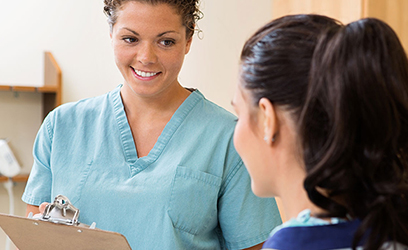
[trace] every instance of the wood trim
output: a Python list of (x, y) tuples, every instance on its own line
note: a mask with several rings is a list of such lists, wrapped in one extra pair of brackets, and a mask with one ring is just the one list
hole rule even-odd
[(7, 85), (0, 85), (0, 91), (11, 91), (11, 86)]
[(37, 88), (36, 87), (28, 86), (11, 86), (11, 90), (17, 92), (37, 92)]
[(57, 86), (50, 86), (52, 85), (39, 87), (27, 86), (22, 86), (4, 85), (0, 85), (0, 91), (4, 91), (23, 92), (29, 92), (48, 93), (53, 93), (57, 94), (59, 87)]
[(361, 18), (367, 17), (369, 12), (369, 8), (368, 4), (369, 6), (368, 0), (360, 0), (362, 1), (361, 4)]
[(59, 88), (58, 86), (47, 85), (47, 86), (38, 87), (37, 90), (38, 92), (43, 93), (57, 93)]
[(56, 89), (55, 94), (56, 92), (55, 101), (55, 107), (61, 105), (62, 101), (61, 89), (62, 77), (62, 73), (60, 68), (58, 64), (53, 56), (51, 52), (45, 52), (44, 57), (44, 87), (51, 86), (52, 86)]
[[(20, 174), (22, 175), (18, 175), (12, 178), (12, 181), (15, 182), (27, 182), (29, 175), (27, 174)], [(0, 182), (6, 182), (8, 179), (8, 177), (4, 176), (0, 176)]]
[(288, 219), (287, 217), (286, 219), (286, 214), (285, 214), (283, 206), (282, 201), (279, 197), (275, 197), (276, 203), (277, 203), (278, 209), (280, 213), (281, 218), (283, 223), (287, 221)]

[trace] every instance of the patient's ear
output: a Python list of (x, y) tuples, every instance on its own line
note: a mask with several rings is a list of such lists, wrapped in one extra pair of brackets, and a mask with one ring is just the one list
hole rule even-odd
[(264, 139), (267, 144), (271, 146), (275, 138), (275, 136), (279, 131), (279, 122), (277, 118), (277, 115), (276, 110), (274, 106), (269, 99), (265, 98), (261, 98), (258, 104), (259, 105), (260, 119), (264, 135)]

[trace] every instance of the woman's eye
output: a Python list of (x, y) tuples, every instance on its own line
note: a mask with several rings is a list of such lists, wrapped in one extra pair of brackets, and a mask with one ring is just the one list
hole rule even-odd
[(126, 37), (128, 38), (123, 38), (123, 40), (127, 43), (132, 43), (137, 42), (137, 39), (136, 38)]
[(164, 40), (160, 41), (160, 44), (166, 47), (168, 47), (173, 45), (176, 43), (172, 40)]

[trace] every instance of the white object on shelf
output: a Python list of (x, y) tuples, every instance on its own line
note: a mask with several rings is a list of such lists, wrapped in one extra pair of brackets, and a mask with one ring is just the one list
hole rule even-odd
[(8, 145), (7, 141), (3, 139), (0, 139), (0, 174), (10, 178), (15, 176), (20, 172), (21, 168), (16, 159), (14, 155)]

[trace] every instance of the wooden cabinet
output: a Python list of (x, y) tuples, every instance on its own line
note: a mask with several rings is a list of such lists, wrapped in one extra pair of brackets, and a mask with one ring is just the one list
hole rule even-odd
[(408, 1), (404, 0), (365, 0), (364, 7), (363, 17), (375, 17), (384, 21), (388, 23), (394, 30), (398, 35), (404, 47), (405, 51), (408, 51)]
[[(14, 92), (16, 96), (28, 94), (31, 95), (41, 95), (30, 99), (31, 100), (38, 101), (42, 109), (40, 113), (41, 117), (36, 120), (40, 123), (50, 111), (61, 104), (61, 71), (59, 66), (53, 56), (51, 52), (44, 52), (44, 85), (39, 87), (27, 86), (5, 85), (0, 85), (0, 91)], [(16, 138), (14, 142), (13, 136), (9, 138), (12, 144), (12, 149), (21, 165), (21, 158), (28, 158), (32, 159), (31, 152), (34, 137), (38, 127), (34, 128), (30, 128), (30, 136), (19, 136), (22, 138)], [(15, 130), (21, 129), (18, 123), (27, 123), (30, 127), (30, 121), (23, 121), (20, 116), (16, 121), (17, 114), (15, 115), (9, 115), (6, 117), (2, 117), (2, 123), (8, 123), (8, 130), (10, 130), (10, 126), (15, 128)], [(26, 181), (28, 177), (28, 173), (24, 173), (13, 178), (13, 180), (19, 182)], [(4, 181), (8, 179), (3, 176), (0, 176), (0, 181)], [(20, 146), (19, 143), (24, 144), (24, 150), (20, 150)], [(19, 134), (19, 131), (12, 131), (14, 135)], [(8, 133), (0, 135), (2, 136), (9, 137)], [(19, 102), (24, 102), (23, 98), (22, 100), (16, 100)], [(22, 134), (27, 131), (21, 131)], [(26, 160), (23, 162), (30, 162)], [(1, 108), (7, 108), (6, 106)]]
[(310, 13), (326, 15), (337, 19), (346, 24), (359, 19), (367, 17), (374, 17), (382, 20), (389, 24), (397, 33), (406, 51), (408, 50), (408, 14), (408, 0), (272, 0), (272, 14), (274, 18), (290, 14), (308, 14)]

